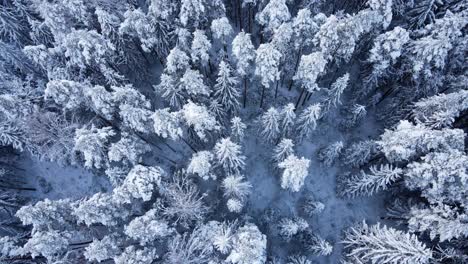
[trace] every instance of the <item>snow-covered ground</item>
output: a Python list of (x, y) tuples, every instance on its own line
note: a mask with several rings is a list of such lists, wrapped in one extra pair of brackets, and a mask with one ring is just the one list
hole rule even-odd
[(18, 160), (18, 165), (22, 168), (28, 187), (32, 187), (38, 189), (34, 192), (28, 192), (31, 198), (40, 200), (47, 198), (52, 200), (68, 198), (72, 199), (77, 199), (92, 195), (97, 192), (105, 191), (109, 189), (110, 185), (107, 178), (94, 175), (90, 172), (81, 167), (75, 167), (69, 166), (63, 167), (53, 162), (41, 161), (27, 155), (23, 155), (22, 159)]

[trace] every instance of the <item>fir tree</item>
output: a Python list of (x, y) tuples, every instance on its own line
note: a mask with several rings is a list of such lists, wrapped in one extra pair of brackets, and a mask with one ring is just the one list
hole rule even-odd
[(237, 109), (238, 109), (240, 105), (239, 100), (240, 94), (237, 88), (238, 81), (236, 77), (232, 75), (232, 71), (230, 67), (225, 61), (221, 61), (219, 65), (218, 77), (217, 77), (215, 86), (214, 87), (214, 96), (224, 107), (228, 113), (235, 113)]
[(385, 226), (381, 227), (379, 224), (372, 226), (368, 226), (365, 222), (360, 225), (350, 229), (347, 233), (343, 242), (349, 251), (346, 255), (350, 261), (356, 260), (373, 262), (402, 263), (410, 264), (411, 263), (429, 263), (432, 258), (432, 252), (423, 243), (419, 241), (415, 235), (406, 233)]
[(294, 192), (298, 192), (304, 184), (305, 179), (308, 175), (308, 171), (310, 164), (310, 160), (305, 158), (299, 158), (292, 154), (283, 161), (278, 164), (278, 167), (284, 170), (281, 181), (281, 187), (284, 189), (288, 189)]
[(245, 156), (242, 155), (241, 148), (238, 144), (232, 142), (230, 138), (224, 138), (219, 140), (216, 144), (214, 148), (214, 152), (216, 160), (219, 166), (223, 167), (226, 173), (237, 174), (244, 168), (245, 164)]

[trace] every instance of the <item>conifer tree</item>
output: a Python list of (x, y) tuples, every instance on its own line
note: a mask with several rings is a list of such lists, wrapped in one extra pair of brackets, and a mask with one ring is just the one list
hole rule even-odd
[(263, 86), (261, 98), (260, 107), (263, 107), (263, 102), (265, 89), (270, 88), (271, 83), (279, 80), (280, 76), (279, 66), (281, 57), (281, 54), (272, 44), (268, 43), (266, 44), (261, 44), (256, 51), (256, 55), (255, 64), (256, 66), (255, 71), (255, 75), (259, 77)]
[(238, 81), (236, 77), (232, 75), (232, 70), (228, 64), (223, 60), (219, 65), (218, 77), (217, 77), (215, 86), (214, 87), (214, 95), (216, 99), (222, 104), (228, 113), (235, 113), (240, 105), (239, 100), (240, 94), (237, 87)]
[(253, 71), (253, 63), (255, 59), (256, 54), (255, 53), (255, 49), (252, 43), (251, 39), (251, 35), (241, 31), (234, 39), (232, 43), (232, 51), (234, 59), (236, 60), (237, 70), (236, 70), (238, 75), (243, 78), (244, 86), (244, 92), (243, 107), (246, 108), (247, 98), (247, 90), (248, 80), (250, 75)]
[(287, 138), (282, 138), (278, 145), (274, 148), (273, 153), (274, 151), (273, 159), (278, 163), (279, 163), (285, 160), (286, 158), (294, 153), (294, 144), (292, 140)]
[(274, 141), (278, 137), (280, 132), (279, 128), (280, 124), (280, 114), (276, 108), (272, 107), (271, 107), (262, 115), (260, 119), (261, 125), (261, 134), (263, 138), (267, 141)]
[(291, 16), (287, 5), (285, 0), (273, 0), (268, 2), (268, 3), (260, 13), (258, 13), (256, 19), (260, 25), (264, 27), (267, 34), (271, 34), (284, 22), (290, 20)]
[(278, 164), (278, 167), (284, 170), (281, 181), (281, 187), (284, 189), (288, 189), (294, 192), (298, 192), (304, 184), (305, 179), (308, 175), (308, 171), (310, 164), (310, 160), (305, 158), (299, 158), (292, 154), (283, 161)]
[(210, 41), (203, 30), (196, 29), (193, 33), (193, 39), (191, 47), (191, 58), (193, 63), (195, 64), (199, 64), (203, 66), (205, 66), (209, 61), (210, 56), (209, 52), (212, 46)]
[(313, 104), (308, 107), (302, 111), (299, 115), (297, 119), (297, 128), (300, 138), (304, 138), (310, 136), (311, 132), (316, 129), (317, 125), (317, 122), (321, 116), (322, 112), (321, 105), (319, 104)]
[(244, 168), (245, 164), (245, 157), (246, 156), (242, 155), (241, 148), (237, 143), (232, 142), (230, 138), (221, 138), (216, 144), (213, 151), (215, 155), (216, 160), (219, 166), (223, 167), (226, 173), (237, 174)]
[(350, 229), (346, 234), (343, 242), (349, 251), (346, 255), (349, 261), (357, 260), (361, 261), (395, 263), (405, 263), (403, 264), (418, 263), (424, 264), (430, 262), (432, 258), (432, 251), (421, 242), (417, 238), (414, 234), (410, 234), (384, 226), (377, 225), (369, 226), (364, 222), (358, 226)]

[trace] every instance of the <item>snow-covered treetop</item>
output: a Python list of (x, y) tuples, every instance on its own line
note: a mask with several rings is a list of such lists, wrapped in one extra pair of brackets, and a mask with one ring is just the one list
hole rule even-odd
[(234, 33), (232, 27), (229, 22), (229, 20), (225, 17), (224, 17), (213, 20), (210, 28), (214, 37), (220, 40), (223, 44), (227, 44), (226, 43), (233, 34)]
[(256, 54), (255, 53), (255, 48), (252, 43), (250, 34), (240, 31), (234, 39), (232, 43), (232, 51), (233, 55), (236, 60), (237, 64), (237, 73), (241, 76), (247, 76), (252, 70), (253, 66), (253, 62), (255, 59)]
[(316, 82), (318, 77), (323, 73), (327, 64), (327, 60), (326, 60), (321, 52), (315, 52), (308, 55), (302, 55), (297, 71), (294, 77), (295, 80), (299, 80), (302, 84), (309, 92), (313, 92), (316, 90), (320, 90)]
[(284, 22), (290, 20), (291, 16), (287, 5), (286, 4), (286, 0), (271, 0), (259, 14), (258, 12), (256, 19), (260, 25), (264, 26), (268, 32), (272, 33)]
[(457, 129), (453, 129), (433, 130), (422, 125), (414, 125), (404, 119), (398, 124), (394, 130), (386, 130), (377, 143), (380, 147), (388, 160), (393, 162), (409, 160), (417, 155), (421, 155), (427, 153), (431, 150), (464, 150), (464, 131)]
[(271, 44), (267, 43), (268, 44), (261, 44), (256, 51), (256, 55), (255, 64), (256, 64), (255, 73), (261, 80), (262, 85), (268, 88), (273, 82), (277, 81), (280, 77), (279, 65), (282, 54)]
[(193, 128), (198, 137), (203, 140), (207, 140), (207, 132), (212, 132), (216, 131), (220, 128), (216, 119), (208, 110), (205, 105), (199, 105), (189, 100), (187, 104), (184, 105), (181, 111), (184, 119), (188, 126)]
[(283, 161), (278, 164), (278, 167), (284, 169), (281, 181), (281, 188), (288, 189), (294, 192), (298, 192), (304, 184), (305, 179), (308, 175), (308, 171), (310, 164), (310, 160), (303, 157), (299, 158), (293, 154), (290, 155)]

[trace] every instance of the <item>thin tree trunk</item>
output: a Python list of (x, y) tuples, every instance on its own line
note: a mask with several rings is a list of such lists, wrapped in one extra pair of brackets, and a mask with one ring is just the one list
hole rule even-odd
[(306, 101), (307, 101), (307, 98), (312, 94), (307, 91), (305, 94), (304, 98), (302, 102), (301, 106), (304, 106)]
[(279, 81), (276, 81), (275, 94), (275, 99), (276, 101), (278, 91)]
[(262, 94), (261, 95), (260, 108), (262, 108), (263, 104), (265, 90), (265, 86), (263, 84)]
[(244, 93), (243, 108), (247, 107), (246, 106), (247, 98), (247, 77), (244, 77)]
[(37, 191), (37, 189), (35, 188), (24, 187), (20, 187), (8, 186), (0, 185), (0, 188), (7, 189), (15, 190), (26, 191)]
[(290, 81), (289, 85), (288, 90), (291, 91), (294, 80), (293, 81), (294, 75), (295, 75), (299, 64), (302, 51), (302, 46), (299, 50), (295, 65), (294, 69), (293, 76)]
[(210, 75), (211, 75), (213, 71), (213, 67), (210, 59), (208, 59), (208, 63), (210, 71)]
[(241, 31), (243, 27), (242, 20), (242, 12), (241, 1), (239, 0), (237, 1), (238, 7), (237, 11), (238, 11), (239, 24), (239, 28)]
[(190, 147), (190, 148), (193, 152), (197, 152), (197, 150), (187, 141), (182, 137), (181, 136), (182, 141), (188, 146)]
[(377, 105), (378, 105), (392, 93), (394, 89), (392, 88), (391, 88), (387, 90), (382, 97), (376, 104)]
[(252, 33), (252, 8), (253, 7), (249, 6), (248, 11), (248, 21), (249, 33)]
[(162, 143), (166, 146), (172, 151), (175, 153), (177, 153), (177, 151), (166, 142), (162, 141)]
[(296, 111), (300, 101), (305, 91), (305, 88), (303, 87), (298, 99), (297, 100), (295, 107), (295, 111)]

